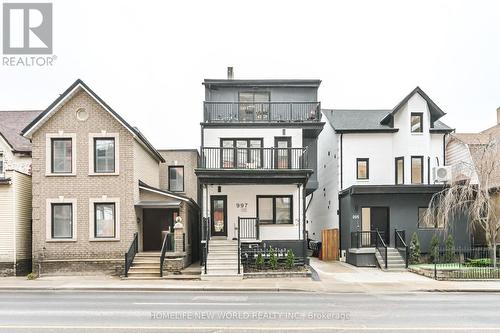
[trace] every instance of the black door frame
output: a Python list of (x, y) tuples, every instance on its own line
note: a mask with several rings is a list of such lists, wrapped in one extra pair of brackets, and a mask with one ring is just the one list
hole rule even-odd
[[(210, 198), (210, 210), (211, 226), (210, 228), (211, 236), (226, 236), (226, 238), (228, 234), (227, 229), (228, 222), (227, 211), (227, 195), (212, 195)], [(224, 232), (222, 233), (216, 233), (214, 227), (214, 200), (223, 200), (224, 204)]]
[[(379, 228), (373, 228), (373, 211), (372, 209), (382, 208), (386, 209), (387, 213), (386, 230), (384, 230), (384, 242), (385, 240), (387, 246), (391, 245), (390, 244), (390, 207), (388, 206), (361, 206), (361, 212), (363, 208), (370, 208), (370, 231), (375, 231)], [(362, 226), (363, 226), (363, 222), (361, 219), (360, 229), (363, 231)], [(372, 244), (375, 244), (375, 240), (371, 239)]]
[[(291, 169), (291, 163), (292, 161), (291, 154), (292, 138), (289, 136), (276, 136), (274, 142), (275, 149), (274, 164), (275, 168), (278, 169), (279, 161), (279, 154), (278, 152), (282, 150), (286, 151), (287, 155), (287, 168), (282, 168), (285, 169)], [(278, 142), (280, 141), (286, 141), (287, 143), (287, 148), (278, 148)]]

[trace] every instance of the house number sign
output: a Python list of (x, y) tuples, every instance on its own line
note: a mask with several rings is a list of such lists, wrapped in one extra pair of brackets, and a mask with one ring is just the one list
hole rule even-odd
[(236, 203), (236, 208), (247, 208), (248, 204), (249, 203)]

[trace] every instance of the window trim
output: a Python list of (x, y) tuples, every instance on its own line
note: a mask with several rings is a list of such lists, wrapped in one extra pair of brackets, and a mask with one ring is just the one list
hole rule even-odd
[[(257, 195), (256, 198), (256, 215), (258, 219), (259, 217), (259, 224), (262, 225), (283, 225), (287, 226), (294, 225), (293, 214), (293, 195)], [(276, 223), (276, 198), (289, 198), (290, 200), (290, 223)], [(261, 198), (265, 199), (266, 198), (271, 198), (272, 199), (273, 221), (271, 222), (267, 222), (263, 223), (260, 221), (259, 214), (259, 199), (262, 199)]]
[[(45, 176), (76, 176), (77, 170), (77, 165), (76, 134), (74, 133), (65, 133), (62, 131), (58, 133), (50, 133), (46, 134), (45, 160)], [(72, 151), (71, 172), (53, 172), (53, 152), (52, 145), (53, 139), (71, 139)]]
[[(410, 115), (410, 132), (413, 134), (423, 133), (423, 116), (424, 116), (423, 112), (411, 112)], [(420, 130), (418, 131), (413, 131), (412, 129), (411, 120), (413, 116), (418, 116), (420, 119)]]
[[(356, 179), (359, 180), (369, 180), (369, 158), (356, 158)], [(360, 178), (359, 175), (359, 162), (366, 162), (366, 178)]]
[[(395, 185), (404, 185), (405, 183), (405, 165), (404, 156), (400, 156), (395, 158)], [(398, 183), (398, 161), (402, 161), (402, 182), (400, 183)]]
[[(410, 159), (411, 175), (410, 184), (415, 184), (417, 185), (424, 184), (424, 156), (420, 155), (412, 155)], [(413, 168), (413, 159), (420, 159), (421, 161), (421, 171), (420, 169), (421, 177), (421, 182), (419, 183), (414, 183), (413, 180), (413, 173), (414, 175)]]
[[(99, 198), (89, 198), (89, 241), (93, 242), (112, 241), (120, 241), (120, 198), (103, 196)], [(114, 218), (115, 224), (115, 233), (114, 237), (96, 237), (95, 231), (96, 215), (96, 204), (114, 204), (115, 208), (115, 214)]]
[(434, 227), (421, 227), (420, 222), (421, 221), (420, 216), (420, 209), (428, 209), (428, 207), (417, 206), (417, 229), (420, 230), (426, 230), (433, 231), (437, 230), (444, 229), (444, 226), (440, 227), (436, 224), (438, 223), (436, 220), (436, 223)]
[[(88, 162), (88, 176), (116, 176), (120, 174), (119, 169), (120, 152), (119, 145), (120, 147), (119, 133), (106, 133), (104, 130), (100, 133), (89, 133), (88, 140)], [(95, 147), (95, 142), (99, 139), (114, 139), (115, 144), (114, 151), (114, 163), (115, 165), (114, 172), (95, 172), (96, 164), (95, 166), (96, 161), (95, 154), (96, 156)]]
[[(274, 139), (275, 156), (274, 159), (274, 168), (277, 169), (292, 169), (292, 137), (290, 136), (275, 136)], [(279, 158), (278, 151), (281, 150), (286, 150), (287, 154), (287, 168), (280, 168), (278, 167), (279, 163)], [(288, 147), (284, 148), (278, 148), (278, 144), (281, 140), (281, 142), (286, 142)]]
[[(185, 193), (185, 170), (184, 165), (169, 165), (168, 168), (168, 190), (175, 193)], [(170, 180), (171, 182), (170, 174), (170, 170), (173, 168), (182, 168), (183, 179), (182, 180), (182, 190), (180, 191), (175, 191), (171, 189), (171, 185)]]
[[(46, 212), (45, 216), (46, 232), (46, 242), (73, 242), (77, 241), (77, 220), (78, 222), (77, 213), (77, 200), (72, 198), (67, 198), (62, 197), (55, 199), (46, 199)], [(53, 238), (52, 235), (53, 226), (52, 205), (55, 204), (72, 204), (72, 238)]]

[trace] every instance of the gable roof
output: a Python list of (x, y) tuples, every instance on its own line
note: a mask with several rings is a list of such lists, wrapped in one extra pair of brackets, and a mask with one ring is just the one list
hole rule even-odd
[(22, 136), (21, 132), (24, 127), (39, 115), (43, 111), (0, 111), (0, 135), (11, 148), (15, 152), (22, 152), (27, 153), (31, 152), (31, 144), (30, 140)]
[(394, 107), (390, 113), (381, 120), (381, 124), (388, 124), (391, 122), (391, 118), (405, 105), (414, 94), (418, 93), (421, 97), (425, 99), (428, 105), (429, 111), (431, 115), (431, 121), (435, 122), (437, 120), (446, 114), (446, 113), (439, 108), (428, 96), (421, 88), (417, 86), (413, 91), (408, 94), (405, 98)]
[(352, 110), (342, 109), (336, 110), (322, 110), (323, 113), (335, 130), (340, 133), (345, 132), (396, 132), (398, 129), (393, 128), (388, 125), (382, 124), (379, 121), (388, 114), (391, 110)]
[(31, 135), (46, 121), (66, 103), (72, 97), (81, 90), (87, 92), (99, 104), (107, 111), (123, 126), (132, 134), (134, 138), (148, 150), (150, 151), (155, 158), (161, 162), (165, 162), (163, 158), (159, 153), (137, 128), (132, 126), (128, 123), (116, 112), (108, 105), (93, 91), (80, 79), (77, 79), (74, 83), (53, 102), (46, 110), (41, 113), (21, 131), (24, 137), (31, 138)]

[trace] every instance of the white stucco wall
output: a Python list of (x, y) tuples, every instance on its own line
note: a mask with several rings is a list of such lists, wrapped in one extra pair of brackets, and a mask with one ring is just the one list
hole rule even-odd
[(204, 130), (204, 147), (220, 147), (220, 138), (263, 138), (263, 148), (269, 148), (274, 147), (274, 137), (280, 137), (287, 136), (291, 137), (293, 147), (302, 148), (302, 128), (283, 128), (206, 128)]
[[(299, 239), (299, 233), (302, 240), (302, 209), (303, 203), (300, 199), (299, 190), (297, 185), (220, 185), (222, 190), (218, 193), (218, 185), (208, 185), (208, 198), (204, 188), (203, 191), (203, 204), (205, 208), (203, 212), (204, 217), (210, 216), (210, 196), (215, 195), (227, 195), (227, 207), (228, 239), (237, 237), (236, 229), (238, 217), (257, 217), (257, 195), (293, 195), (293, 224), (279, 225), (260, 225), (260, 240), (295, 240)], [(242, 203), (247, 204), (245, 208), (238, 208), (236, 203)]]

